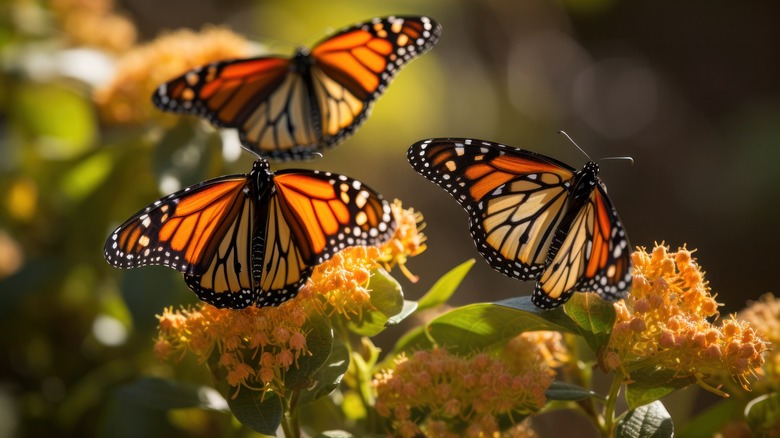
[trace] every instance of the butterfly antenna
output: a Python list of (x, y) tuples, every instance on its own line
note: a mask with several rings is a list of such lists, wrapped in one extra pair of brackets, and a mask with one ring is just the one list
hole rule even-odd
[(557, 133), (563, 135), (579, 150), (588, 158), (588, 160), (592, 161), (591, 157), (563, 130), (561, 130)]
[(631, 166), (632, 165), (634, 164), (634, 160), (632, 157), (628, 156), (615, 156), (613, 157), (609, 157), (601, 158), (597, 161), (614, 160), (625, 160), (630, 161)]
[[(593, 161), (588, 154), (564, 131), (560, 130), (558, 133), (563, 135), (578, 149), (590, 160)], [(633, 165), (635, 160), (629, 156), (615, 156), (613, 157), (609, 157), (601, 158), (597, 161), (614, 160), (628, 160)]]

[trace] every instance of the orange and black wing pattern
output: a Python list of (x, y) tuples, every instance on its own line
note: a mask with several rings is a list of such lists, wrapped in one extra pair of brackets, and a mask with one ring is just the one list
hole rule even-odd
[(536, 279), (545, 267), (549, 249), (554, 233), (564, 216), (568, 203), (568, 188), (573, 176), (573, 168), (547, 157), (496, 143), (471, 139), (433, 139), (416, 143), (409, 150), (408, 159), (415, 170), (450, 193), (469, 212), (470, 230), (478, 250), (493, 268), (508, 276), (524, 280)]
[(208, 293), (194, 289), (200, 299), (219, 307), (243, 307), (254, 302), (254, 287), (251, 272), (255, 201), (246, 175), (233, 175), (210, 180), (182, 190), (159, 200), (133, 216), (113, 232), (105, 244), (104, 253), (106, 260), (112, 265), (119, 268), (132, 268), (150, 265), (164, 265), (184, 273), (186, 278), (195, 277), (207, 277), (214, 285)]
[(311, 52), (312, 65), (311, 80), (319, 111), (322, 142), (325, 146), (332, 146), (339, 143), (361, 125), (370, 112), (371, 106), (405, 64), (427, 51), (437, 42), (441, 32), (441, 26), (430, 17), (394, 17), (378, 18), (346, 28), (316, 45)]
[(598, 166), (591, 162), (580, 172), (562, 162), (539, 154), (491, 142), (471, 139), (432, 139), (416, 143), (409, 150), (408, 159), (415, 170), (450, 193), (469, 212), (470, 230), (479, 251), (492, 267), (505, 275), (523, 280), (538, 280), (532, 300), (540, 308), (553, 308), (563, 303), (576, 291), (594, 291), (609, 299), (617, 299), (629, 288), (631, 277), (629, 245), (622, 225), (602, 183), (597, 179)]
[(374, 19), (342, 30), (316, 45), (311, 51), (300, 48), (292, 58), (274, 56), (216, 62), (193, 70), (160, 86), (151, 99), (162, 110), (193, 114), (207, 119), (217, 126), (236, 128), (244, 147), (261, 157), (279, 160), (303, 159), (311, 157), (323, 149), (338, 144), (362, 124), (371, 106), (401, 67), (433, 46), (438, 39), (441, 29), (438, 23), (427, 17), (389, 17)]
[(623, 297), (630, 286), (632, 277), (629, 244), (621, 221), (602, 184), (598, 181), (596, 189), (592, 191), (585, 205), (578, 210), (553, 258), (544, 272), (538, 279), (532, 300), (540, 308), (554, 308), (567, 301), (573, 292), (596, 292), (606, 299), (614, 301)]

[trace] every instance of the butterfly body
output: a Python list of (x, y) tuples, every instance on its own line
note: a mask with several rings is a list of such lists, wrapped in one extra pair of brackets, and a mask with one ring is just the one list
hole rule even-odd
[(599, 169), (595, 162), (589, 162), (579, 171), (564, 163), (537, 153), (491, 142), (469, 139), (433, 139), (416, 143), (409, 150), (408, 158), (414, 169), (450, 193), (469, 214), (470, 231), (479, 252), (494, 269), (508, 276), (522, 280), (537, 280), (532, 301), (541, 308), (556, 307), (564, 302), (576, 291), (596, 291), (609, 300), (621, 297), (629, 287), (631, 278), (628, 244), (623, 227), (598, 175)]
[(395, 226), (389, 206), (380, 195), (358, 181), (342, 175), (306, 170), (286, 170), (271, 174), (266, 160), (257, 160), (249, 174), (219, 177), (187, 188), (159, 200), (134, 215), (111, 234), (104, 248), (105, 259), (117, 268), (133, 268), (149, 265), (162, 265), (183, 272), (186, 283), (200, 299), (218, 307), (241, 308), (254, 304), (260, 306), (278, 305), (295, 296), (316, 265), (348, 246), (381, 244), (389, 238)]
[(160, 86), (151, 99), (162, 110), (192, 114), (205, 118), (218, 127), (236, 128), (243, 146), (258, 156), (278, 160), (305, 159), (340, 143), (362, 125), (373, 104), (403, 65), (431, 48), (438, 40), (441, 30), (440, 25), (428, 17), (392, 17), (375, 19), (343, 29), (309, 49), (299, 47), (292, 57), (268, 56), (217, 62), (193, 70)]

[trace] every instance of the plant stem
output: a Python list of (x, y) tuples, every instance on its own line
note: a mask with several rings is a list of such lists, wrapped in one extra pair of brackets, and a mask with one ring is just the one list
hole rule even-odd
[(300, 438), (301, 434), (299, 416), (299, 411), (297, 405), (297, 401), (299, 393), (299, 390), (293, 390), (289, 399), (283, 398), (284, 410), (281, 423), (285, 438)]
[(623, 374), (617, 371), (614, 376), (610, 390), (608, 395), (605, 407), (604, 423), (601, 431), (604, 438), (612, 437), (614, 432), (615, 408), (617, 401), (623, 382)]

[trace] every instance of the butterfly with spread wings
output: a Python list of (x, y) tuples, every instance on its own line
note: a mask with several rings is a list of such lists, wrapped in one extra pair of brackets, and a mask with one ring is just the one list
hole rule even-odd
[(160, 86), (151, 99), (162, 110), (199, 115), (219, 127), (237, 128), (243, 146), (258, 156), (276, 160), (306, 159), (341, 142), (358, 128), (369, 114), (372, 105), (403, 66), (432, 47), (438, 40), (442, 27), (430, 17), (394, 16), (374, 19), (340, 30), (311, 49), (299, 48), (292, 58), (272, 56), (216, 62), (193, 70)]
[(346, 247), (381, 244), (391, 237), (395, 224), (389, 204), (378, 194), (360, 182), (342, 175), (306, 170), (287, 170), (271, 173), (266, 160), (257, 160), (250, 173), (219, 177), (187, 188), (159, 200), (137, 213), (113, 232), (106, 242), (104, 252), (107, 261), (117, 268), (133, 268), (148, 265), (164, 265), (182, 272), (186, 283), (200, 299), (217, 307), (242, 308), (254, 304), (258, 306), (275, 306), (295, 296), (315, 266)]
[(574, 291), (593, 291), (610, 300), (620, 299), (629, 289), (632, 277), (629, 245), (623, 226), (602, 182), (597, 177), (599, 166), (591, 160), (579, 171), (560, 161), (532, 152), (496, 143), (472, 139), (431, 139), (415, 143), (408, 151), (409, 162), (416, 171), (449, 192), (468, 212), (471, 232), (480, 253), (494, 269), (508, 276), (522, 280), (537, 280), (532, 300), (536, 306), (545, 309), (554, 308), (566, 302)]

